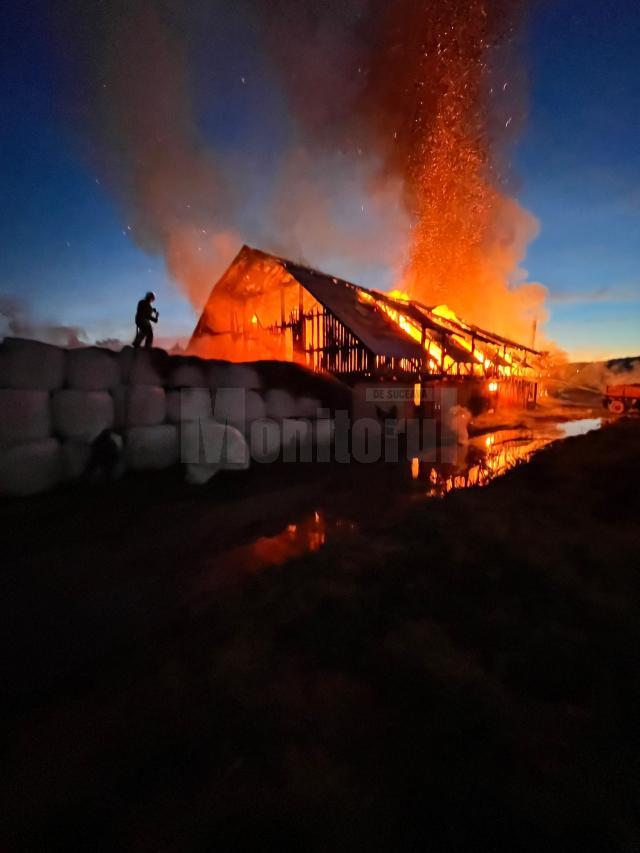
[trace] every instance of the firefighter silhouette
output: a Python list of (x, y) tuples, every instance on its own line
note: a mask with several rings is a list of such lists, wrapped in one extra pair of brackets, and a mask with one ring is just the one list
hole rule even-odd
[(145, 348), (150, 348), (153, 343), (153, 334), (152, 323), (157, 323), (159, 315), (156, 309), (154, 309), (152, 304), (155, 300), (155, 293), (151, 292), (147, 292), (144, 298), (138, 302), (135, 318), (136, 330), (136, 335), (133, 344), (133, 348), (138, 348), (143, 344)]

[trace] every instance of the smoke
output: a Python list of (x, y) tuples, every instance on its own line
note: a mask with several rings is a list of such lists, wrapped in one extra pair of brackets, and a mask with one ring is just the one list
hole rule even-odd
[(335, 258), (337, 262), (348, 260), (361, 275), (374, 265), (380, 265), (397, 276), (401, 275), (408, 248), (409, 219), (402, 201), (402, 185), (400, 181), (374, 182), (375, 165), (352, 159), (339, 152), (332, 155), (303, 144), (286, 152), (276, 182), (277, 190), (269, 211), (271, 231), (265, 235), (266, 241), (276, 253), (313, 265), (320, 258)]
[(632, 358), (615, 359), (607, 361), (573, 362), (557, 365), (552, 372), (552, 377), (558, 381), (560, 390), (567, 388), (577, 388), (602, 393), (607, 386), (619, 384), (633, 384), (640, 383), (640, 356)]
[[(169, 272), (198, 309), (240, 244), (253, 236), (267, 249), (322, 267), (329, 258), (340, 274), (346, 268), (383, 269), (416, 297), (430, 304), (445, 302), (472, 321), (528, 340), (532, 317), (544, 321), (544, 287), (528, 283), (521, 265), (529, 241), (537, 234), (537, 221), (512, 198), (509, 150), (525, 113), (519, 39), (525, 16), (525, 0), (329, 0), (240, 0), (233, 9), (243, 22), (236, 52), (253, 50), (252, 62), (280, 88), (288, 108), (288, 123), (282, 130), (269, 193), (257, 201), (247, 177), (252, 168), (250, 144), (234, 159), (202, 133), (196, 66), (202, 52), (223, 55), (219, 30), (232, 12), (223, 0), (110, 2), (71, 2), (67, 18), (79, 88), (81, 129), (93, 164), (120, 202), (131, 237), (145, 250), (163, 254)], [(231, 122), (227, 92), (213, 91), (207, 106), (221, 124)], [(251, 205), (254, 225), (247, 235), (245, 210)]]
[(72, 35), (74, 66), (81, 81), (76, 89), (76, 114), (89, 160), (120, 203), (129, 234), (144, 251), (163, 254), (168, 271), (194, 304), (200, 303), (242, 238), (230, 231), (235, 201), (216, 154), (199, 130), (193, 98), (189, 39), (173, 9), (163, 2), (116, 0), (104, 4), (98, 0), (70, 4), (66, 31)]
[(528, 243), (538, 234), (539, 222), (508, 193), (513, 179), (509, 163), (509, 151), (525, 118), (526, 100), (520, 36), (524, 28), (526, 5), (522, 0), (443, 0), (397, 0), (393, 3), (375, 2), (328, 3), (276, 0), (277, 21), (285, 20), (292, 36), (285, 40), (276, 25), (270, 41), (276, 64), (280, 68), (302, 139), (316, 158), (328, 149), (338, 148), (355, 164), (363, 157), (372, 169), (368, 191), (393, 182), (402, 189), (405, 237), (398, 240), (398, 228), (391, 229), (397, 247), (405, 254), (400, 287), (429, 305), (445, 302), (468, 319), (529, 341), (532, 320), (545, 321), (545, 288), (528, 282), (521, 266)]
[(17, 337), (37, 340), (63, 347), (73, 348), (87, 345), (87, 336), (85, 330), (79, 327), (42, 323), (35, 323), (25, 303), (17, 298), (4, 296), (0, 296), (0, 340), (6, 337)]

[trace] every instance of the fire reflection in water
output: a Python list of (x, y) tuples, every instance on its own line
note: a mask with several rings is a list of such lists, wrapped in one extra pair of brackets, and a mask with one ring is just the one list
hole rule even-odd
[(411, 475), (414, 480), (426, 481), (428, 486), (427, 495), (436, 497), (445, 495), (455, 489), (485, 486), (492, 480), (503, 475), (514, 467), (529, 460), (538, 451), (561, 435), (552, 433), (540, 435), (528, 430), (503, 430), (483, 436), (470, 442), (466, 462), (461, 466), (442, 464), (438, 465), (415, 458), (411, 461)]
[(208, 573), (199, 591), (211, 590), (241, 575), (256, 572), (267, 567), (279, 565), (310, 552), (318, 551), (325, 545), (328, 535), (343, 532), (352, 532), (358, 528), (354, 522), (341, 519), (330, 520), (322, 513), (315, 511), (295, 523), (290, 523), (275, 535), (261, 537), (246, 544), (235, 547), (217, 554), (212, 566), (214, 572)]
[[(416, 457), (411, 460), (410, 473), (415, 486), (420, 486), (419, 496), (413, 489), (407, 489), (407, 469), (398, 465), (397, 491), (393, 495), (392, 505), (400, 510), (417, 497), (441, 497), (456, 489), (484, 486), (518, 465), (529, 461), (533, 455), (553, 441), (599, 428), (602, 420), (582, 420), (566, 424), (547, 424), (541, 428), (501, 430), (472, 439), (467, 447), (466, 461), (462, 464), (438, 464)], [(218, 553), (213, 557), (203, 578), (196, 591), (210, 591), (244, 575), (320, 550), (330, 538), (365, 529), (372, 519), (370, 499), (376, 488), (375, 481), (362, 483), (350, 495), (348, 506), (341, 519), (333, 515), (336, 505), (332, 496), (331, 503), (334, 509), (329, 512), (323, 508), (303, 515), (294, 522), (287, 523), (274, 535), (262, 536), (247, 543)], [(389, 482), (384, 479), (385, 501), (389, 501)], [(371, 465), (372, 473), (380, 469)]]

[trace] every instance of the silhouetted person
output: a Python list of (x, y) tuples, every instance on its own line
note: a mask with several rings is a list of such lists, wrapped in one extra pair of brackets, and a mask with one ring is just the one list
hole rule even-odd
[(137, 328), (136, 335), (133, 344), (133, 348), (138, 348), (143, 342), (146, 349), (153, 345), (153, 332), (151, 324), (158, 322), (158, 312), (151, 306), (155, 299), (155, 294), (148, 291), (144, 298), (138, 302), (135, 319), (135, 323)]

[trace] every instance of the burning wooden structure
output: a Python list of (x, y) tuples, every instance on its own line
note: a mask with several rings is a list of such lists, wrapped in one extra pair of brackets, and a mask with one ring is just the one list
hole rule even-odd
[(215, 284), (190, 341), (190, 351), (202, 356), (240, 361), (275, 359), (299, 362), (315, 370), (332, 373), (349, 382), (368, 380), (423, 381), (431, 379), (486, 379), (490, 393), (500, 382), (501, 392), (523, 403), (535, 399), (538, 378), (542, 368), (542, 353), (459, 319), (447, 306), (428, 307), (401, 294), (373, 291), (278, 257), (244, 246), (220, 280)]

